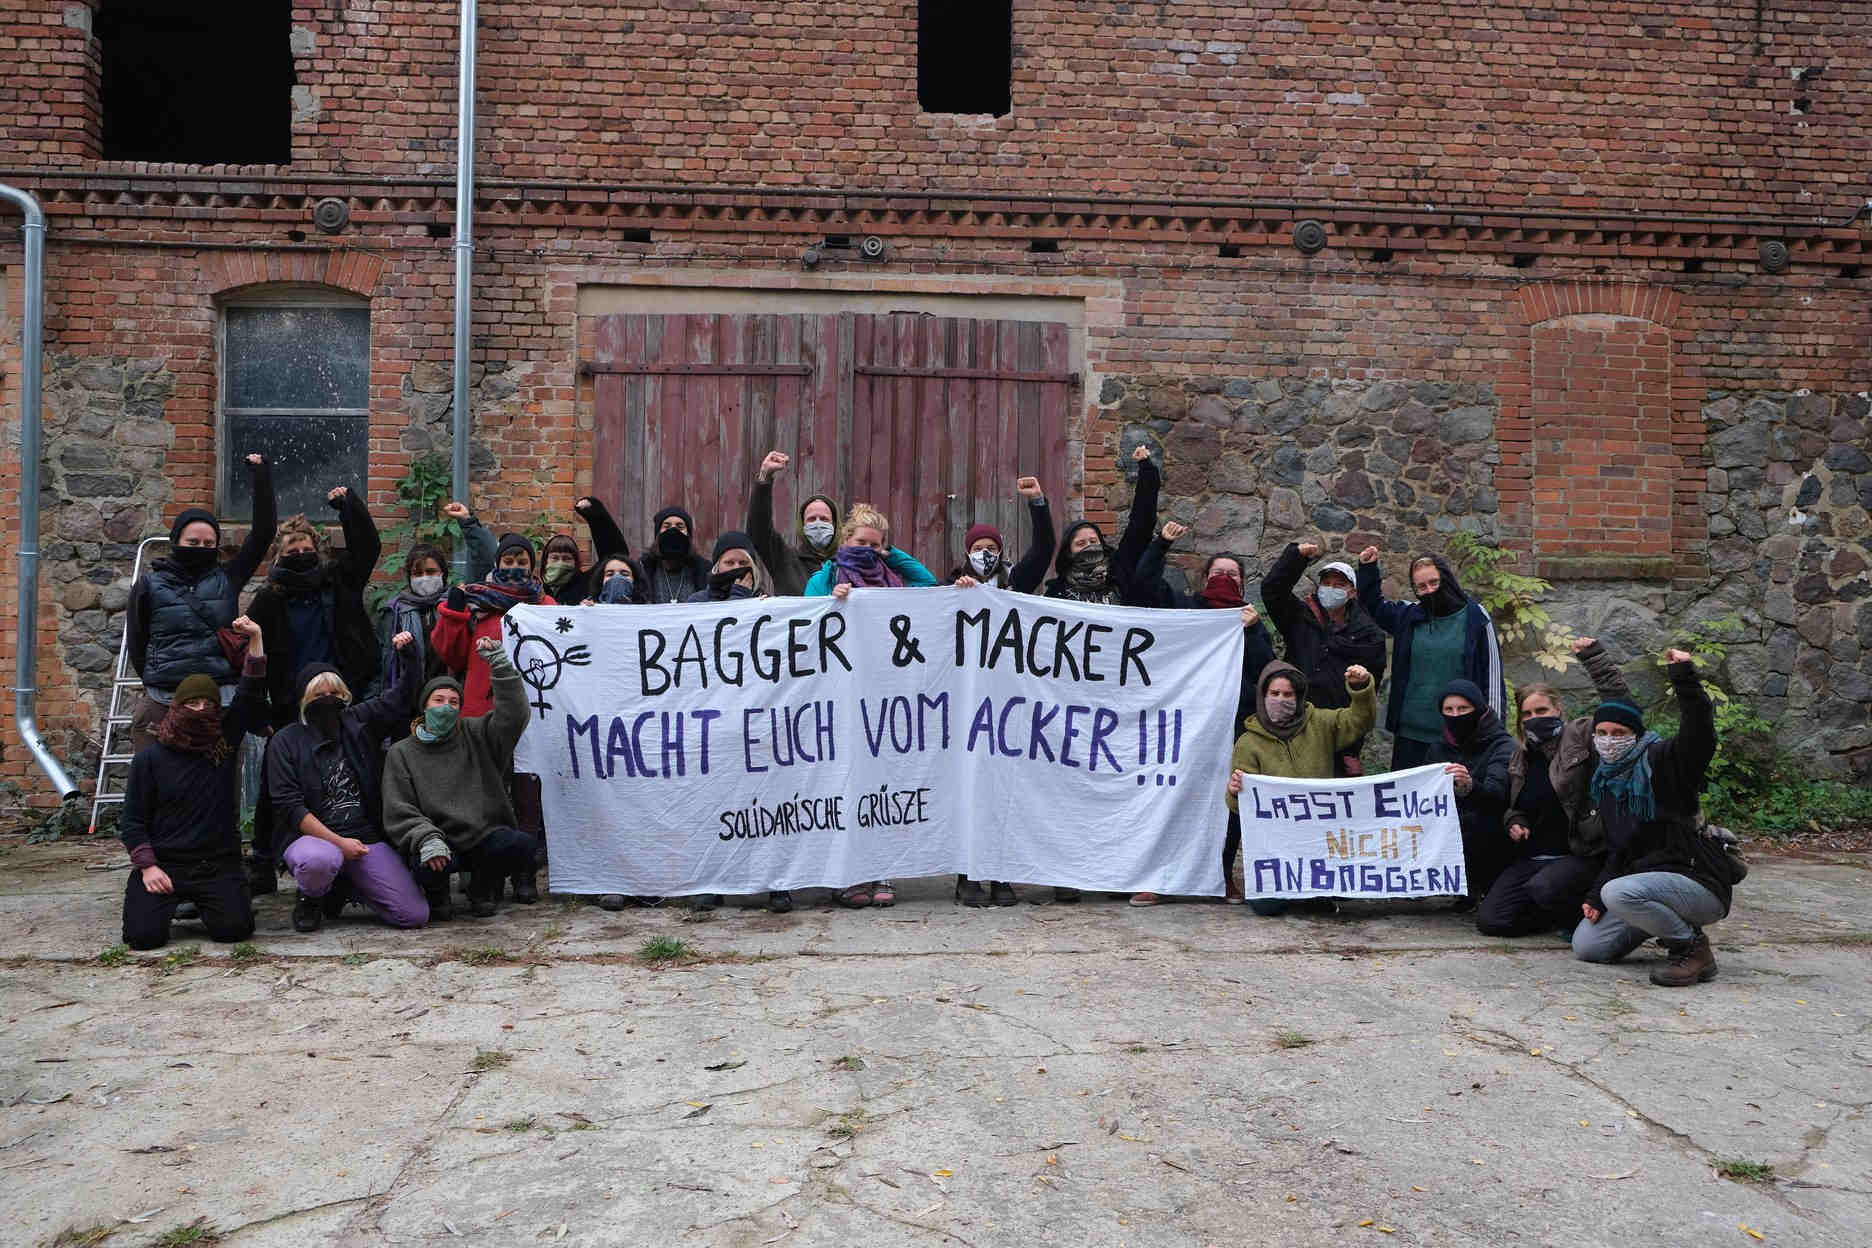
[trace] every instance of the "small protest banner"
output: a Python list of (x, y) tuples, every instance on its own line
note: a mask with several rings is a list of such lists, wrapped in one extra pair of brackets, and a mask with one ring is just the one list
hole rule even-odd
[(1303, 898), (1313, 897), (1390, 898), (1463, 894), (1467, 888), (1460, 826), (1451, 779), (1439, 764), (1356, 779), (1296, 780), (1245, 774), (1237, 801), (1241, 818), (1245, 894), (1250, 897)]
[(658, 895), (736, 894), (958, 872), (972, 877), (1113, 891), (1217, 895), (1243, 637), (1237, 612), (1164, 612), (1082, 604), (986, 589), (854, 590), (846, 600), (774, 598), (648, 608), (514, 606), (505, 617), (504, 641), (527, 686), (532, 715), (516, 754), (516, 769), (541, 776), (554, 892)]

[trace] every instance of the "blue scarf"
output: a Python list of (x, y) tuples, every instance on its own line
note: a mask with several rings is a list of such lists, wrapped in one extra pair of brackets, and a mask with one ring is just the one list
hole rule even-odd
[(1662, 740), (1656, 732), (1647, 731), (1621, 759), (1614, 763), (1600, 762), (1591, 781), (1590, 792), (1594, 802), (1600, 802), (1608, 794), (1619, 802), (1624, 809), (1641, 822), (1654, 819), (1656, 813), (1650, 747)]

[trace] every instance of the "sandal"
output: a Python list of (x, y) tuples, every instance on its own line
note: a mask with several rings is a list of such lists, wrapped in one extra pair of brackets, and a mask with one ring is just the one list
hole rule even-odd
[(872, 893), (872, 904), (882, 907), (889, 907), (894, 905), (896, 897), (892, 883), (888, 880), (874, 882)]
[(837, 895), (839, 904), (848, 908), (865, 908), (873, 903), (872, 885), (868, 884), (857, 884), (844, 889)]

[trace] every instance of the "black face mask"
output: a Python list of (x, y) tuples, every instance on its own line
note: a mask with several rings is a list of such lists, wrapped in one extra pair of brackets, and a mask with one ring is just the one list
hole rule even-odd
[(293, 573), (304, 574), (314, 572), (319, 567), (319, 557), (316, 551), (301, 551), (293, 554), (280, 556), (277, 562), (282, 569)]
[(689, 534), (678, 528), (664, 528), (657, 536), (657, 546), (660, 557), (671, 560), (680, 560), (688, 557), (692, 551), (692, 542)]
[(1549, 745), (1558, 740), (1564, 728), (1564, 720), (1559, 716), (1537, 716), (1524, 719), (1522, 723), (1523, 732), (1529, 745), (1533, 747), (1541, 747)]
[(334, 739), (338, 734), (343, 713), (346, 708), (346, 701), (337, 695), (327, 694), (315, 698), (306, 704), (303, 710), (303, 717), (308, 726), (323, 739)]
[(172, 548), (171, 557), (178, 566), (191, 573), (203, 573), (213, 568), (218, 561), (219, 555), (218, 547), (206, 546), (179, 546)]
[(741, 583), (743, 577), (748, 575), (749, 569), (736, 569), (712, 572), (708, 586), (712, 597), (726, 597), (734, 586)]
[(1449, 736), (1457, 742), (1465, 742), (1474, 735), (1482, 713), (1479, 707), (1457, 715), (1443, 714), (1442, 718)]

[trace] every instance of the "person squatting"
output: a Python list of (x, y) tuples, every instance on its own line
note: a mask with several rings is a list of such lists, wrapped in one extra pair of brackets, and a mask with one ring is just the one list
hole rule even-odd
[[(1407, 596), (1386, 598), (1376, 546), (1324, 564), (1317, 542), (1290, 543), (1253, 588), (1246, 558), (1212, 554), (1193, 593), (1172, 588), (1167, 561), (1185, 526), (1157, 521), (1162, 478), (1147, 446), (1137, 447), (1131, 513), (1116, 543), (1088, 519), (1057, 528), (1037, 477), (1017, 478), (1030, 529), (1020, 551), (992, 524), (973, 524), (945, 578), (891, 542), (891, 521), (871, 504), (809, 496), (783, 534), (774, 521), (774, 483), (790, 459), (769, 452), (753, 478), (744, 528), (702, 543), (689, 510), (664, 506), (637, 554), (600, 499), (575, 501), (591, 549), (571, 534), (497, 536), (460, 500), (440, 509), (467, 553), (468, 577), (452, 584), (449, 551), (424, 543), (407, 551), (398, 587), (375, 612), (365, 602), (382, 546), (364, 500), (344, 485), (327, 493), (346, 540), (338, 552), (306, 515), (279, 520), (269, 461), (249, 454), (254, 523), (237, 550), (223, 551), (220, 521), (196, 507), (174, 518), (167, 552), (132, 586), (126, 641), (144, 690), (130, 723), (134, 750), (120, 828), (131, 862), (123, 906), (123, 941), (136, 950), (163, 946), (176, 919), (199, 920), (214, 941), (243, 941), (255, 931), (251, 899), (292, 879), (294, 930), (311, 933), (352, 903), (403, 929), (456, 918), (453, 876), (474, 919), (495, 916), (501, 903), (536, 904), (547, 848), (538, 777), (515, 770), (514, 753), (530, 712), (523, 682), (501, 647), (503, 616), (517, 604), (629, 608), (774, 596), (848, 596), (854, 588), (992, 587), (1084, 603), (1236, 612), (1247, 644), (1234, 686), (1237, 737), (1226, 787), (1225, 900), (1268, 918), (1337, 904), (1245, 896), (1241, 859), (1243, 777), (1359, 777), (1364, 742), (1383, 714), (1395, 770), (1442, 764), (1456, 796), (1468, 892), (1453, 903), (1491, 937), (1561, 932), (1584, 962), (1618, 962), (1655, 937), (1669, 956), (1650, 973), (1658, 985), (1691, 986), (1718, 972), (1706, 929), (1726, 916), (1746, 866), (1699, 818), (1699, 794), (1716, 746), (1713, 708), (1689, 653), (1664, 652), (1680, 723), (1669, 739), (1649, 729), (1614, 656), (1592, 637), (1571, 644), (1595, 686), (1596, 704), (1573, 715), (1550, 685), (1521, 687), (1510, 724), (1499, 644), (1489, 613), (1436, 552), (1411, 560)], [(243, 861), (237, 816), (240, 742), (250, 733), (267, 739), (251, 852)], [(956, 877), (955, 900), (966, 907), (1019, 904), (1013, 882)], [(847, 908), (892, 906), (896, 888), (884, 878), (836, 890)], [(844, 819), (848, 811), (751, 811), (736, 818)], [(1081, 892), (1052, 886), (1028, 900), (1073, 905)], [(608, 911), (662, 900), (606, 894), (595, 901)], [(790, 892), (768, 893), (771, 911), (793, 909)], [(695, 911), (719, 907), (719, 895), (686, 898)], [(679, 674), (647, 660), (646, 679)], [(265, 570), (243, 613), (247, 582)], [(842, 661), (833, 636), (820, 649)]]

